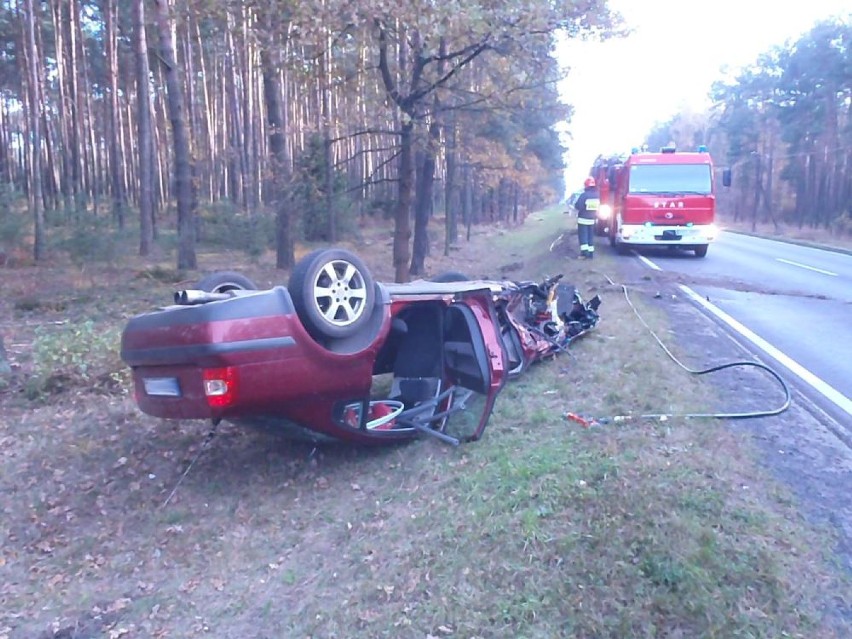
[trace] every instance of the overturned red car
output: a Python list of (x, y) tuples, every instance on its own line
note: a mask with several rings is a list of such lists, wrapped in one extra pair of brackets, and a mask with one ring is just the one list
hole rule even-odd
[(540, 283), (469, 279), (454, 271), (431, 279), (402, 284), (376, 283), (361, 259), (347, 250), (331, 248), (308, 253), (293, 269), (288, 285), (260, 291), (249, 279), (235, 272), (214, 273), (200, 280), (196, 289), (175, 292), (174, 304), (131, 318), (122, 333), (121, 358), (132, 368), (136, 401), (144, 413), (163, 418), (224, 420), (317, 439), (339, 439), (362, 443), (399, 442), (425, 433), (453, 444), (481, 438), (499, 392), (508, 378), (521, 374), (530, 364), (567, 349), (571, 341), (597, 325), (600, 299), (596, 296), (587, 303), (557, 276)]

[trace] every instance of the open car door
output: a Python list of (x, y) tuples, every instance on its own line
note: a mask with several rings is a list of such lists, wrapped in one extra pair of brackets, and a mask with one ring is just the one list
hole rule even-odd
[(497, 397), (507, 378), (507, 358), (501, 337), (498, 321), (490, 290), (463, 293), (445, 310), (445, 325), (443, 346), (445, 374), (450, 383), (478, 396), (478, 401), (469, 403), (467, 420), (458, 419), (458, 423), (453, 423), (451, 432), (461, 433), (461, 440), (474, 441), (480, 438), (490, 417)]
[[(492, 289), (466, 282), (445, 284), (421, 283), (416, 287), (397, 287), (393, 289), (395, 300), (402, 307), (393, 314), (399, 330), (379, 355), (374, 374), (392, 372), (393, 382), (386, 400), (373, 401), (358, 426), (374, 435), (392, 437), (415, 431), (455, 444), (480, 438), (487, 424), (497, 397), (507, 378), (507, 357), (502, 343)], [(378, 414), (376, 408), (381, 408), (387, 415)]]

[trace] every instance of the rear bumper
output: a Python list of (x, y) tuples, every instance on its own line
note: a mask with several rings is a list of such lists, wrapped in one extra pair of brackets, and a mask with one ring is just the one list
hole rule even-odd
[(223, 358), (228, 355), (289, 347), (295, 345), (295, 339), (290, 336), (278, 336), (229, 342), (140, 348), (122, 351), (122, 358), (129, 366), (156, 365), (166, 365), (175, 363), (205, 360), (213, 361), (217, 358)]

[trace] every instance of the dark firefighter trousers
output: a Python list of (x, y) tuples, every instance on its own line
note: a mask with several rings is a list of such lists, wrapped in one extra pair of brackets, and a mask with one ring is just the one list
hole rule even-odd
[(580, 217), (582, 218), (578, 218), (578, 235), (581, 255), (585, 256), (592, 257), (594, 253), (594, 219), (588, 219)]

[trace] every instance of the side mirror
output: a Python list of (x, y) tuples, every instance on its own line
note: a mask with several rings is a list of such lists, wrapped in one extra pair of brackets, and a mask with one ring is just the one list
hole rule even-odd
[(722, 180), (723, 186), (730, 187), (732, 183), (732, 173), (730, 168), (723, 169)]

